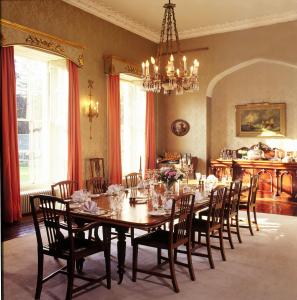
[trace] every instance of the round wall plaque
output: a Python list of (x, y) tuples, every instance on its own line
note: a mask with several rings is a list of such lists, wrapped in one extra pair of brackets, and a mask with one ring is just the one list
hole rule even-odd
[(190, 127), (189, 123), (187, 121), (180, 119), (178, 119), (171, 123), (171, 129), (172, 133), (178, 136), (182, 136), (186, 135), (189, 131)]

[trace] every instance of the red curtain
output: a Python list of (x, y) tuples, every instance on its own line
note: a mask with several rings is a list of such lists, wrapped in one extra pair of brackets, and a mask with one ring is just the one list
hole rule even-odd
[(108, 155), (109, 177), (109, 184), (122, 184), (121, 154), (121, 146), (120, 123), (120, 86), (119, 75), (109, 75), (108, 84)]
[(78, 188), (82, 188), (83, 184), (82, 171), (82, 164), (81, 145), (80, 122), (80, 109), (79, 88), (78, 69), (77, 65), (70, 61), (68, 61), (69, 77), (69, 97), (68, 120), (68, 180), (73, 180), (78, 182)]
[(2, 191), (3, 199), (2, 197), (3, 220), (10, 223), (17, 221), (21, 219), (20, 196), (20, 180), (19, 167), (18, 148), (17, 125), (16, 100), (16, 83), (14, 59), (14, 51), (13, 47), (1, 47), (1, 85), (2, 95), (1, 99), (2, 133)]
[(145, 134), (145, 169), (154, 169), (155, 167), (156, 160), (155, 131), (155, 126), (154, 105), (154, 96), (153, 92), (147, 92), (146, 95), (146, 113)]

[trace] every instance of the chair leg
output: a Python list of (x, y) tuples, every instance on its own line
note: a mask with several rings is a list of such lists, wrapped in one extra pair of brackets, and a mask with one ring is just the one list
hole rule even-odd
[(38, 251), (38, 265), (37, 282), (35, 295), (35, 299), (40, 299), (40, 297), (42, 289), (43, 271), (43, 267), (44, 257), (42, 252), (40, 251)]
[(223, 233), (223, 228), (220, 228), (219, 231), (220, 248), (220, 249), (223, 262), (224, 261), (226, 261), (225, 251), (224, 248)]
[(137, 276), (137, 272), (138, 250), (138, 244), (134, 244), (133, 247), (133, 259), (132, 276), (132, 281), (135, 282), (136, 282)]
[(161, 263), (161, 248), (157, 248), (157, 262), (159, 266)]
[(188, 263), (188, 267), (190, 275), (191, 280), (194, 281), (195, 281), (195, 275), (192, 262), (191, 245), (191, 241), (189, 241), (186, 246), (187, 256)]
[(230, 222), (230, 218), (228, 218), (227, 221), (227, 228), (228, 238), (231, 249), (234, 249), (234, 245), (232, 239), (231, 229)]
[[(107, 288), (110, 289), (111, 287), (111, 273), (110, 254), (110, 245), (111, 235), (111, 231), (110, 227), (103, 227), (103, 238), (105, 245), (104, 252), (105, 262), (106, 272)], [(97, 227), (95, 229), (98, 233), (98, 227)]]
[(131, 246), (133, 246), (134, 236), (134, 228), (131, 227), (130, 231), (131, 237)]
[(257, 221), (256, 211), (256, 207), (254, 205), (253, 210), (254, 215), (254, 219), (256, 226), (256, 230), (259, 231), (259, 227)]
[(178, 261), (177, 260), (177, 249), (174, 249), (174, 262)]
[(236, 228), (237, 236), (239, 243), (242, 243), (242, 241), (240, 233), (239, 220), (239, 216), (237, 212), (236, 219)]
[(168, 255), (170, 270), (171, 277), (174, 291), (177, 293), (179, 292), (179, 288), (177, 282), (175, 273), (174, 260), (174, 256), (172, 252), (172, 249), (169, 249), (168, 251)]
[(74, 266), (75, 264), (73, 259), (69, 259), (67, 262), (68, 281), (67, 288), (66, 300), (71, 300), (72, 298), (73, 287), (74, 275)]
[(76, 268), (78, 273), (82, 273), (83, 269), (83, 266), (85, 259), (83, 258), (79, 259), (76, 261)]
[(253, 232), (251, 220), (249, 207), (247, 210), (248, 223), (250, 232), (252, 236), (254, 235)]
[(208, 257), (210, 266), (213, 270), (215, 268), (213, 260), (211, 247), (210, 234), (208, 231), (206, 234), (206, 242)]

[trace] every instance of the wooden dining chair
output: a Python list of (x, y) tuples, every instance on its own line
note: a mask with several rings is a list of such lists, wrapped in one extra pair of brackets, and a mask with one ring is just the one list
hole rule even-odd
[(93, 194), (98, 194), (105, 193), (107, 189), (106, 182), (104, 178), (102, 177), (94, 177), (92, 178), (87, 180), (86, 183), (87, 190)]
[[(158, 276), (171, 279), (174, 291), (179, 293), (179, 289), (176, 277), (174, 264), (178, 264), (187, 267), (190, 274), (191, 280), (195, 281), (195, 276), (192, 264), (191, 251), (191, 231), (194, 202), (194, 194), (185, 194), (173, 200), (169, 226), (169, 231), (160, 228), (147, 234), (135, 238), (133, 244), (133, 267), (132, 280), (135, 282), (137, 278), (137, 272)], [(161, 265), (162, 261), (169, 262), (170, 270), (170, 275), (142, 269), (138, 267), (138, 249), (139, 245), (150, 247), (157, 248), (158, 264)], [(177, 261), (177, 248), (184, 245), (186, 245), (187, 263), (184, 263)], [(161, 252), (163, 249), (168, 251), (168, 257), (163, 257)], [(178, 221), (177, 219), (176, 210), (178, 210)]]
[[(215, 268), (213, 260), (211, 248), (220, 249), (222, 258), (225, 262), (226, 258), (224, 249), (223, 236), (223, 230), (224, 214), (225, 206), (227, 195), (227, 187), (217, 187), (211, 191), (209, 204), (207, 212), (207, 219), (202, 219), (200, 215), (199, 218), (194, 218), (192, 228), (192, 242), (194, 247), (192, 253), (192, 255), (204, 257), (208, 258), (210, 266), (213, 270)], [(220, 246), (218, 247), (211, 245), (211, 237), (215, 236), (217, 233), (219, 234)], [(202, 245), (205, 245), (207, 248), (207, 254), (194, 251)], [(201, 236), (203, 236), (207, 239), (205, 244), (201, 244)], [(195, 232), (198, 232), (198, 241), (195, 241)]]
[(239, 209), (245, 210), (247, 211), (248, 225), (249, 226), (241, 225), (240, 226), (240, 227), (245, 228), (249, 228), (251, 235), (254, 235), (252, 226), (251, 215), (249, 214), (253, 213), (254, 217), (254, 222), (256, 226), (256, 230), (259, 231), (259, 227), (257, 222), (256, 209), (256, 205), (257, 195), (259, 180), (259, 175), (255, 175), (251, 177), (250, 181), (250, 185), (249, 189), (248, 196), (247, 198), (242, 197), (240, 202)]
[(65, 181), (61, 181), (51, 185), (52, 195), (58, 197), (63, 200), (70, 199), (72, 194), (78, 189), (78, 184), (76, 181), (66, 180)]
[(127, 174), (125, 177), (126, 188), (138, 187), (137, 186), (142, 177), (140, 173), (134, 172)]
[[(30, 202), (36, 235), (37, 241), (38, 263), (37, 283), (35, 295), (35, 299), (40, 299), (43, 283), (47, 281), (59, 273), (67, 274), (68, 279), (66, 297), (67, 300), (72, 299), (72, 294), (81, 290), (89, 286), (100, 282), (105, 279), (107, 280), (107, 288), (110, 289), (111, 285), (110, 260), (110, 227), (104, 227), (103, 234), (103, 239), (92, 240), (84, 238), (84, 232), (98, 226), (96, 221), (79, 228), (73, 226), (72, 217), (69, 206), (69, 202), (66, 202), (56, 197), (45, 195), (35, 195), (30, 197)], [(89, 256), (99, 252), (104, 252), (105, 260), (105, 275), (95, 278), (86, 277), (81, 274), (82, 270), (84, 257)], [(43, 273), (44, 255), (46, 255), (65, 260), (67, 264), (44, 278)], [(89, 282), (73, 289), (74, 278), (78, 278)], [(38, 205), (43, 213), (41, 218), (38, 217), (37, 212)], [(41, 234), (41, 228), (45, 228), (45, 235)], [(75, 263), (77, 268), (79, 274), (75, 273)]]
[[(226, 198), (224, 213), (224, 228), (223, 232), (227, 232), (227, 236), (223, 235), (223, 239), (228, 240), (230, 245), (231, 249), (234, 249), (234, 245), (232, 237), (232, 233), (236, 234), (238, 239), (239, 243), (242, 243), (240, 232), (239, 219), (239, 209), (241, 193), (242, 184), (242, 180), (236, 180), (231, 182), (228, 190), (228, 194)], [(199, 218), (208, 216), (208, 210), (205, 210), (199, 214)], [(220, 237), (215, 235), (214, 238), (218, 238)], [(236, 231), (232, 230), (233, 226)]]
[(90, 165), (90, 178), (98, 177), (102, 177), (105, 178), (104, 160), (104, 158), (91, 158), (89, 159)]

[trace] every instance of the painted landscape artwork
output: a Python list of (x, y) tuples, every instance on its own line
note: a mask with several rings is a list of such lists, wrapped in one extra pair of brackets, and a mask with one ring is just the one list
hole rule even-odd
[(238, 105), (236, 107), (236, 118), (237, 136), (264, 136), (268, 137), (283, 136), (285, 135), (285, 103), (262, 103), (258, 104), (254, 103), (256, 104)]

